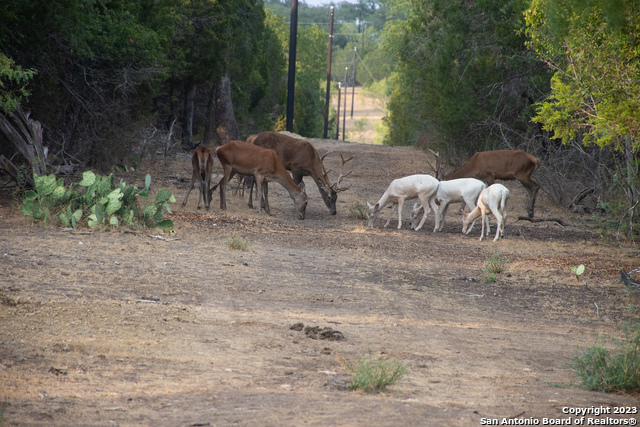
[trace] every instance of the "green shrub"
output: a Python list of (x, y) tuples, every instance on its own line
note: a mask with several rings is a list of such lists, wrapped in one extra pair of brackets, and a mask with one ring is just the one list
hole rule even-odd
[(497, 281), (497, 275), (494, 273), (490, 273), (483, 277), (482, 280), (484, 283), (495, 282)]
[(356, 219), (363, 220), (367, 219), (367, 207), (363, 205), (358, 201), (356, 201), (356, 202), (350, 209), (349, 217)]
[(355, 390), (360, 389), (367, 393), (377, 393), (386, 390), (386, 388), (399, 382), (403, 375), (407, 374), (407, 369), (405, 365), (399, 362), (383, 360), (375, 360), (368, 354), (361, 359), (356, 365), (349, 363), (346, 364), (347, 369), (352, 372), (353, 376), (350, 381), (350, 387)]
[(486, 259), (487, 263), (483, 269), (486, 273), (492, 274), (491, 273), (497, 274), (502, 272), (506, 270), (508, 266), (506, 262), (506, 258), (500, 252), (496, 252)]
[(170, 203), (176, 203), (175, 197), (166, 189), (159, 190), (154, 202), (149, 203), (141, 210), (137, 203), (139, 197), (148, 198), (151, 181), (150, 174), (145, 177), (145, 188), (139, 189), (135, 186), (126, 184), (121, 179), (117, 186), (113, 173), (107, 176), (97, 175), (90, 171), (85, 171), (81, 182), (72, 184), (69, 188), (65, 187), (63, 178), (56, 180), (55, 175), (43, 176), (34, 175), (35, 189), (26, 191), (21, 210), (24, 214), (46, 224), (49, 218), (57, 217), (63, 226), (77, 228), (85, 218), (89, 227), (117, 227), (122, 223), (132, 226), (144, 226), (165, 229), (173, 229), (173, 221), (164, 218), (164, 210), (171, 214)]
[(571, 368), (575, 371), (579, 378), (581, 387), (589, 390), (607, 392), (616, 390), (636, 392), (640, 391), (640, 322), (632, 326), (624, 325), (625, 338), (615, 343), (617, 348), (617, 352), (612, 353), (601, 345), (595, 345), (588, 348), (581, 354), (575, 356), (570, 363)]

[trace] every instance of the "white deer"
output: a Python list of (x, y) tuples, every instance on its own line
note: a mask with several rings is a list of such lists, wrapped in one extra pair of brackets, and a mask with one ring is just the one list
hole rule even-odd
[(398, 229), (401, 229), (402, 223), (402, 211), (405, 200), (419, 199), (422, 205), (426, 207), (421, 221), (415, 230), (420, 230), (426, 220), (427, 215), (430, 211), (429, 206), (433, 209), (437, 217), (437, 206), (434, 198), (437, 192), (439, 181), (430, 175), (413, 175), (393, 180), (385, 192), (376, 204), (372, 205), (367, 202), (368, 208), (369, 227), (372, 227), (377, 213), (389, 203), (393, 203), (392, 211), (384, 227), (386, 228), (392, 219), (396, 207), (398, 211)]
[(493, 241), (497, 241), (499, 237), (504, 236), (504, 229), (506, 222), (507, 211), (506, 211), (509, 194), (509, 190), (501, 184), (493, 184), (481, 192), (477, 202), (477, 206), (473, 211), (468, 214), (463, 212), (463, 223), (462, 232), (468, 234), (471, 229), (470, 224), (472, 225), (478, 217), (482, 216), (482, 230), (480, 240), (481, 241), (485, 234), (485, 222), (487, 227), (486, 235), (490, 235), (490, 228), (488, 216), (488, 210), (495, 216), (497, 223), (496, 235)]
[[(437, 193), (435, 197), (439, 207), (436, 213), (436, 222), (433, 232), (442, 231), (444, 227), (444, 219), (446, 215), (449, 204), (452, 203), (462, 202), (468, 206), (472, 210), (476, 207), (476, 203), (481, 191), (488, 187), (482, 181), (472, 178), (462, 178), (448, 181), (440, 181)], [(423, 209), (422, 206), (416, 203), (411, 213), (411, 224), (412, 230), (416, 226), (419, 216)]]

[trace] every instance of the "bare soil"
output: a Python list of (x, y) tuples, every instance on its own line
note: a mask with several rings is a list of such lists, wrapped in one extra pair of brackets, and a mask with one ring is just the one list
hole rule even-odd
[[(7, 199), (0, 206), (0, 402), (4, 411), (0, 424), (18, 426), (118, 425), (123, 426), (281, 425), (344, 426), (479, 426), (485, 418), (517, 417), (521, 419), (568, 418), (562, 408), (640, 406), (637, 395), (591, 393), (573, 386), (577, 379), (567, 364), (578, 349), (595, 343), (598, 335), (620, 337), (622, 324), (638, 316), (638, 302), (619, 280), (619, 269), (637, 269), (640, 259), (637, 248), (600, 236), (602, 218), (578, 215), (552, 205), (542, 191), (536, 206), (536, 217), (560, 217), (564, 223), (515, 221), (525, 213), (525, 192), (518, 182), (505, 182), (512, 194), (504, 239), (479, 241), (479, 226), (468, 235), (461, 235), (461, 219), (451, 207), (443, 233), (433, 233), (432, 213), (421, 231), (411, 231), (406, 217), (402, 229), (382, 228), (388, 213), (385, 209), (372, 228), (349, 213), (357, 203), (376, 202), (393, 178), (425, 172), (426, 153), (409, 148), (380, 146), (313, 139), (320, 153), (335, 150), (325, 161), (329, 168), (339, 163), (338, 152), (354, 156), (351, 175), (342, 182), (352, 187), (338, 195), (338, 214), (332, 217), (311, 180), (305, 185), (310, 198), (305, 221), (298, 220), (293, 203), (281, 186), (270, 185), (271, 217), (246, 207), (246, 198), (228, 195), (228, 211), (219, 211), (217, 191), (210, 211), (196, 210), (197, 193), (193, 191), (186, 207), (174, 206), (175, 234), (158, 240), (152, 230), (89, 231), (34, 225)], [(380, 394), (371, 395), (349, 389), (349, 365), (365, 355), (402, 362), (409, 371), (399, 384)], [(122, 175), (126, 182), (142, 185), (146, 172), (152, 175), (156, 188), (169, 188), (181, 203), (191, 176), (188, 154), (142, 166), (139, 171)], [(493, 282), (484, 283), (486, 259), (498, 251), (507, 258), (508, 269)], [(338, 330), (345, 340), (334, 340), (290, 328), (294, 324)], [(246, 251), (229, 249), (229, 239), (247, 239)], [(571, 265), (585, 264), (586, 272), (579, 281), (570, 272)]]

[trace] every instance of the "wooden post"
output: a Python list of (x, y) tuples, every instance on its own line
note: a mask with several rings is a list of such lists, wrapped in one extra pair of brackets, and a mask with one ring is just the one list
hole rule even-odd
[(288, 83), (286, 119), (286, 131), (293, 132), (294, 108), (295, 76), (296, 58), (297, 21), (298, 13), (298, 0), (292, 0), (291, 7), (290, 39), (289, 52)]
[(336, 121), (336, 140), (339, 140), (340, 128), (340, 115), (341, 95), (341, 84), (342, 83), (338, 82), (339, 89), (338, 93), (338, 97)]
[(328, 134), (328, 130), (329, 108), (331, 98), (330, 94), (331, 72), (332, 48), (333, 30), (334, 14), (334, 10), (333, 5), (330, 9), (330, 23), (327, 61), (327, 72), (326, 95), (325, 105), (324, 120), (324, 125), (323, 138), (326, 139)]

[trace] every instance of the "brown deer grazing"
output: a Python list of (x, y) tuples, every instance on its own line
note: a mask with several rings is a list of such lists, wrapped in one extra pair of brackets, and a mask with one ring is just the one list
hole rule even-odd
[(471, 158), (458, 169), (444, 177), (445, 180), (464, 178), (476, 178), (483, 181), (489, 186), (493, 184), (496, 179), (505, 180), (518, 180), (522, 184), (529, 194), (528, 209), (529, 218), (534, 218), (534, 206), (538, 191), (541, 186), (531, 179), (531, 174), (542, 164), (539, 159), (524, 151), (518, 150), (495, 150), (495, 151), (476, 152)]
[(214, 158), (210, 150), (205, 147), (198, 147), (193, 151), (192, 160), (193, 172), (190, 187), (182, 204), (183, 208), (185, 206), (191, 191), (194, 187), (195, 180), (199, 179), (200, 194), (197, 209), (200, 209), (202, 200), (204, 199), (206, 209), (209, 211), (211, 199), (211, 194), (209, 189), (212, 170), (214, 162)]
[[(216, 153), (222, 166), (224, 175), (218, 184), (220, 188), (220, 208), (226, 211), (225, 187), (234, 174), (251, 175), (255, 177), (258, 201), (264, 199), (265, 211), (270, 214), (266, 182), (273, 181), (279, 183), (288, 191), (295, 204), (299, 219), (304, 219), (307, 205), (307, 196), (293, 180), (274, 151), (241, 141), (231, 141), (215, 149)], [(262, 213), (262, 204), (258, 203), (258, 212)]]
[[(311, 143), (282, 134), (265, 131), (251, 137), (246, 141), (261, 147), (272, 149), (277, 153), (285, 168), (292, 172), (294, 182), (304, 189), (303, 176), (311, 176), (316, 184), (325, 203), (332, 215), (336, 215), (336, 207), (337, 193), (348, 188), (339, 188), (340, 182), (352, 172), (342, 175), (342, 169), (345, 163), (353, 159), (353, 156), (345, 160), (341, 155), (342, 164), (339, 178), (335, 184), (330, 184), (327, 173), (324, 168), (323, 159), (328, 153), (321, 158)], [(250, 192), (250, 206), (252, 205)]]

